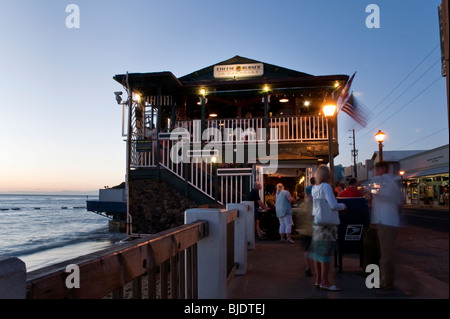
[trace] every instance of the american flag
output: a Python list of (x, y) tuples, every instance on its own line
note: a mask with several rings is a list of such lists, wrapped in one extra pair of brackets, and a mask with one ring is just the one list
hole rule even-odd
[(362, 106), (356, 99), (350, 91), (352, 83), (356, 74), (356, 71), (348, 81), (342, 90), (338, 99), (337, 104), (338, 108), (338, 112), (342, 111), (346, 113), (362, 126), (364, 127), (367, 125), (368, 117), (367, 113)]
[(355, 99), (352, 92), (349, 97), (348, 97), (343, 105), (342, 104), (341, 110), (346, 113), (362, 126), (366, 127), (368, 119), (368, 115), (367, 114), (360, 103), (357, 102), (356, 97)]
[(350, 96), (350, 89), (354, 78), (356, 74), (356, 72), (355, 72), (348, 81), (342, 90), (342, 91), (339, 96), (337, 103), (338, 109), (338, 113), (342, 108), (343, 106), (347, 101)]

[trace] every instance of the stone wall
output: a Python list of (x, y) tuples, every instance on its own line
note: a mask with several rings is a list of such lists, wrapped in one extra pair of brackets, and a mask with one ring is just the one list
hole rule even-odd
[(130, 181), (130, 213), (132, 217), (133, 229), (133, 233), (141, 233), (152, 234), (184, 224), (184, 213), (186, 209), (198, 207), (193, 201), (189, 200), (169, 186), (163, 182), (157, 182), (156, 180), (147, 178), (148, 179), (134, 179)]

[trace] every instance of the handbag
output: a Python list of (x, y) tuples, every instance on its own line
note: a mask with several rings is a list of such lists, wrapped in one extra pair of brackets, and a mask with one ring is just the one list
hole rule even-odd
[(313, 199), (313, 208), (314, 224), (319, 226), (336, 225), (340, 225), (340, 220), (338, 211), (332, 210), (323, 194), (322, 189), (319, 189), (319, 197)]

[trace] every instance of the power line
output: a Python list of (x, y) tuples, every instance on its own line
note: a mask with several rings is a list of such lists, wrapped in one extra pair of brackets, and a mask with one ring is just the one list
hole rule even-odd
[[(407, 106), (421, 95), (432, 86), (439, 80), (441, 79), (441, 76), (440, 76), (436, 79), (429, 85), (418, 94), (410, 100), (399, 109), (397, 111), (390, 115), (390, 117), (381, 122), (375, 126), (373, 127), (377, 127), (384, 123), (393, 118), (394, 114), (395, 115)], [(367, 133), (359, 137), (360, 138), (364, 137), (371, 132), (370, 129)]]
[[(421, 95), (432, 86), (440, 79), (441, 79), (441, 76), (440, 76), (436, 79), (429, 85), (425, 88), (419, 93), (405, 104), (399, 109), (395, 112), (387, 119), (381, 122), (376, 126), (378, 126), (384, 123), (393, 118), (393, 116), (399, 112), (407, 106), (417, 98)], [(362, 135), (357, 138), (359, 140), (364, 137), (368, 135), (371, 131), (369, 129), (369, 131)], [(347, 150), (348, 146), (347, 144), (341, 151)], [(442, 131), (441, 129), (439, 132)], [(405, 147), (409, 145), (404, 146)]]
[(431, 66), (423, 73), (405, 90), (394, 100), (384, 108), (381, 112), (374, 116), (371, 120), (375, 119), (376, 118), (384, 112), (387, 108), (393, 104), (402, 96), (414, 86), (419, 80), (423, 78), (423, 76), (431, 70), (435, 65), (441, 61), (441, 58), (440, 58)]
[[(372, 113), (396, 90), (425, 62), (428, 58), (441, 44), (437, 44), (409, 73), (380, 101), (371, 111)], [(390, 106), (394, 103), (402, 96), (408, 91), (428, 72), (441, 60), (439, 59), (431, 66), (420, 76), (405, 90), (393, 101), (387, 106), (377, 115), (370, 120), (372, 120), (380, 115)], [(439, 77), (423, 90), (389, 117), (389, 118), (382, 122), (382, 123), (392, 118), (396, 114), (408, 105), (422, 94), (434, 84), (438, 81), (440, 77)], [(357, 138), (359, 139), (368, 135), (372, 131), (368, 130), (367, 133)], [(346, 151), (351, 144), (347, 144), (349, 145), (345, 145), (341, 151)], [(338, 143), (341, 144), (341, 139)], [(363, 127), (364, 130), (367, 127)]]
[(374, 108), (372, 111), (373, 111), (383, 103), (399, 86), (404, 83), (404, 82), (420, 65), (437, 49), (440, 45), (441, 44), (437, 44), (414, 68), (410, 71), (406, 77), (401, 80), (399, 84), (390, 91)]
[(420, 139), (408, 144), (403, 146), (397, 149), (402, 149), (406, 147), (421, 141), (425, 139), (435, 135), (445, 130), (447, 130), (447, 128), (442, 128), (444, 129), (441, 129), (435, 132)]
[[(418, 69), (419, 66), (423, 64), (423, 62), (441, 45), (437, 44), (411, 71), (401, 80), (399, 84), (392, 89), (371, 111), (371, 115), (392, 93), (406, 81), (414, 71)], [(372, 118), (371, 120), (375, 119), (376, 118), (380, 115), (390, 106), (394, 103), (410, 89), (428, 72), (442, 59), (440, 58), (430, 67), (421, 75), (404, 91), (393, 101), (388, 105), (379, 113)], [(365, 130), (366, 127), (361, 128)], [(365, 136), (369, 133), (366, 133), (366, 134), (362, 136)], [(339, 140), (340, 144), (342, 140)]]

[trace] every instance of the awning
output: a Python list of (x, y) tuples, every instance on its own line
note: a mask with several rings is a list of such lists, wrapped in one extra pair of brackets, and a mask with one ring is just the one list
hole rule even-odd
[(449, 167), (447, 166), (442, 166), (444, 167), (440, 167), (429, 169), (423, 170), (409, 173), (405, 173), (404, 178), (412, 178), (426, 176), (442, 174), (448, 174), (449, 172)]

